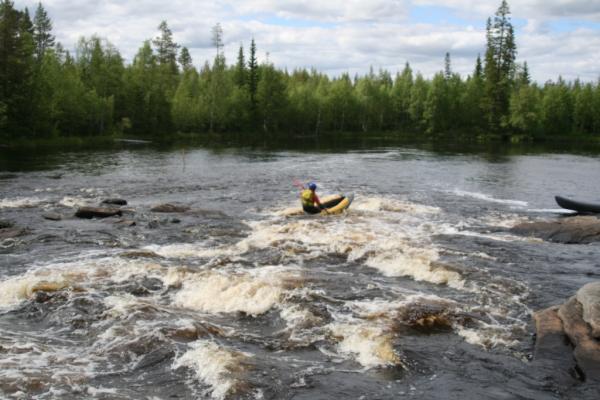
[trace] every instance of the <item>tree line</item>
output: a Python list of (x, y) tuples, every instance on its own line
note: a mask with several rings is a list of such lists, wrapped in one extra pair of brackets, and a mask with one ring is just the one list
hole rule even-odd
[(298, 69), (291, 72), (276, 68), (269, 60), (258, 64), (256, 43), (252, 38), (248, 52), (240, 45), (236, 62), (228, 65), (223, 52), (223, 31), (219, 23), (211, 30), (216, 56), (197, 70), (187, 48), (176, 43), (166, 21), (160, 23), (156, 38), (144, 42), (130, 64), (126, 64), (116, 47), (100, 37), (80, 38), (73, 55), (54, 40), (50, 18), (40, 2), (32, 19), (28, 10), (16, 10), (11, 0), (0, 0), (0, 136), (5, 139), (105, 135), (120, 133), (169, 136), (176, 132), (198, 133), (202, 132), (286, 135), (316, 135), (334, 132), (398, 132), (422, 135), (445, 134), (472, 136), (486, 135), (546, 137), (552, 135), (600, 135), (600, 83), (566, 82), (561, 78), (541, 84), (531, 81), (527, 63), (516, 63), (517, 48), (508, 4), (503, 0), (495, 15), (487, 20), (485, 53), (475, 61), (473, 72), (464, 78), (452, 70), (451, 55), (446, 53), (443, 69), (428, 80), (408, 64), (393, 76), (388, 70), (370, 71), (363, 76), (344, 74), (333, 78), (316, 70)]

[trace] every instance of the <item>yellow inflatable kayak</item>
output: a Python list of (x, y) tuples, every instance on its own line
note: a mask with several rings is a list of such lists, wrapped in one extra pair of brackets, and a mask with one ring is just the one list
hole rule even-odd
[(346, 195), (338, 194), (340, 195), (332, 195), (321, 198), (321, 203), (325, 206), (326, 210), (324, 210), (317, 214), (308, 214), (304, 212), (302, 208), (288, 208), (284, 210), (280, 211), (280, 215), (288, 216), (309, 215), (331, 215), (340, 214), (350, 206), (354, 198), (354, 194)]
[(354, 198), (354, 194), (344, 195), (339, 194), (326, 197), (320, 200), (325, 209), (320, 213), (321, 215), (336, 214), (340, 214), (350, 206)]

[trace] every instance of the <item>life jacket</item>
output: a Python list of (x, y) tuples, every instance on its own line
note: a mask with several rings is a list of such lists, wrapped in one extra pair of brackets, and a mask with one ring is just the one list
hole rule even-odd
[(305, 206), (310, 207), (314, 205), (314, 194), (310, 189), (306, 189), (301, 192), (301, 202), (303, 206)]

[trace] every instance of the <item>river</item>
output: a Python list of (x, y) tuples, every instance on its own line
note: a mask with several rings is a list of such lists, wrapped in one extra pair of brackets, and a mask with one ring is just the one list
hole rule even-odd
[[(534, 340), (533, 311), (564, 302), (584, 284), (600, 278), (600, 247), (593, 245), (563, 245), (510, 234), (507, 230), (518, 222), (559, 218), (563, 213), (553, 201), (556, 194), (589, 200), (600, 200), (600, 156), (593, 152), (485, 149), (462, 152), (449, 147), (435, 148), (417, 145), (355, 145), (294, 148), (179, 146), (161, 150), (159, 146), (126, 143), (106, 149), (80, 151), (0, 150), (0, 219), (28, 228), (26, 235), (0, 241), (0, 397), (20, 399), (166, 399), (170, 398), (251, 399), (392, 399), (407, 397), (427, 399), (597, 399), (598, 390), (581, 383), (562, 385), (549, 379), (547, 373), (531, 367)], [(318, 182), (318, 194), (354, 193), (356, 199), (344, 215), (319, 217), (290, 215), (299, 200), (293, 179)], [(123, 219), (83, 220), (72, 217), (76, 208), (115, 196), (129, 201)], [(187, 213), (162, 214), (149, 211), (162, 202), (191, 207)], [(59, 222), (41, 218), (46, 211), (64, 215)]]

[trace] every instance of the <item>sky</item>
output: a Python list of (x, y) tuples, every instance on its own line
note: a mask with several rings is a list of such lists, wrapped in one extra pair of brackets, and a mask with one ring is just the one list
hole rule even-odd
[[(56, 38), (67, 49), (72, 50), (81, 36), (99, 35), (115, 45), (129, 63), (144, 42), (157, 36), (159, 22), (166, 20), (177, 43), (188, 48), (197, 67), (214, 58), (215, 50), (211, 42), (211, 28), (217, 23), (221, 24), (224, 34), (225, 54), (229, 64), (235, 63), (240, 44), (248, 51), (252, 37), (256, 42), (259, 61), (271, 61), (279, 68), (313, 68), (333, 76), (346, 72), (352, 75), (385, 69), (393, 73), (402, 69), (407, 61), (427, 78), (443, 69), (445, 52), (450, 52), (453, 70), (464, 76), (472, 73), (477, 55), (485, 53), (485, 27), (487, 18), (494, 15), (501, 0), (246, 0), (194, 1), (172, 0), (47, 0), (42, 2), (52, 21)], [(600, 0), (509, 0), (512, 22), (516, 30), (517, 62), (527, 62), (533, 79), (541, 83), (561, 77), (570, 80), (597, 81), (600, 77)], [(32, 16), (39, 0), (13, 0), (17, 9), (28, 7)]]

